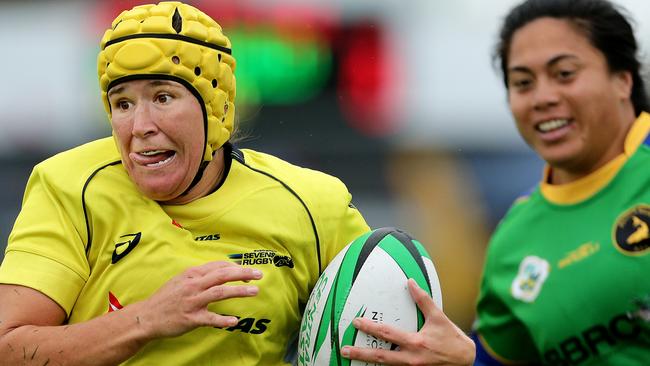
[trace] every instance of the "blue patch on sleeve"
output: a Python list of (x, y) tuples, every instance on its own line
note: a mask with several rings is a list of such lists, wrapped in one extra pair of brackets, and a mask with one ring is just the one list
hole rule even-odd
[(475, 359), (474, 366), (504, 366), (504, 365), (492, 357), (486, 350), (480, 341), (476, 332), (472, 332), (472, 334), (470, 335), (476, 346), (476, 355)]

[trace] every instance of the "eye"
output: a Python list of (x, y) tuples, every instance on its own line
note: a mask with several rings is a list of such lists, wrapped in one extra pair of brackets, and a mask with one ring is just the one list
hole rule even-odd
[(526, 90), (532, 86), (533, 82), (532, 78), (518, 77), (514, 78), (511, 78), (510, 83), (509, 81), (509, 86), (520, 91)]
[(115, 103), (115, 107), (120, 110), (125, 111), (129, 109), (131, 105), (132, 104), (127, 101), (123, 100), (119, 100)]
[(167, 104), (168, 103), (172, 100), (172, 96), (168, 94), (164, 93), (163, 93), (156, 95), (156, 102), (163, 104)]
[(560, 70), (556, 73), (556, 77), (560, 80), (563, 81), (567, 81), (571, 79), (572, 79), (575, 74), (575, 71), (573, 70), (566, 69), (564, 70)]

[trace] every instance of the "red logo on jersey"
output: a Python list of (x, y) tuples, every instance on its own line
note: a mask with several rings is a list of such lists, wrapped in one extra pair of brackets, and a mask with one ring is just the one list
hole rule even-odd
[(109, 291), (108, 295), (109, 299), (109, 303), (108, 312), (111, 312), (119, 310), (123, 308), (119, 301), (112, 292)]
[(172, 224), (182, 229), (183, 228), (182, 225), (173, 219), (172, 220)]

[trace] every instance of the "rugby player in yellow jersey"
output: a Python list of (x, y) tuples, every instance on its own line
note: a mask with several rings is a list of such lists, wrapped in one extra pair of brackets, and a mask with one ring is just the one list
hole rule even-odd
[[(97, 64), (102, 96), (113, 131), (113, 138), (100, 139), (59, 154), (35, 166), (27, 185), (22, 208), (12, 231), (0, 273), (0, 365), (32, 364), (37, 365), (282, 365), (291, 363), (303, 307), (320, 273), (342, 247), (369, 229), (361, 214), (352, 206), (350, 193), (338, 179), (316, 171), (300, 168), (264, 153), (238, 149), (228, 142), (233, 131), (235, 87), (230, 43), (214, 20), (191, 6), (173, 1), (154, 5), (140, 6), (119, 15), (103, 38)], [(407, 334), (362, 320), (358, 328), (400, 344), (400, 350), (389, 351), (349, 349), (348, 357), (393, 363), (470, 364), (474, 356), (472, 342), (455, 327), (422, 291), (411, 285), (411, 292), (428, 320), (421, 333)]]

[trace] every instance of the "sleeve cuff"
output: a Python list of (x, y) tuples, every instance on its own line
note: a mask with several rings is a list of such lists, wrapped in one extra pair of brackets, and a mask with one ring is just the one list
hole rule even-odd
[(0, 267), (0, 283), (24, 286), (34, 289), (46, 295), (59, 304), (65, 311), (68, 317), (86, 281), (74, 271), (68, 267), (52, 259), (28, 252), (13, 250), (9, 250), (5, 255), (4, 261)]

